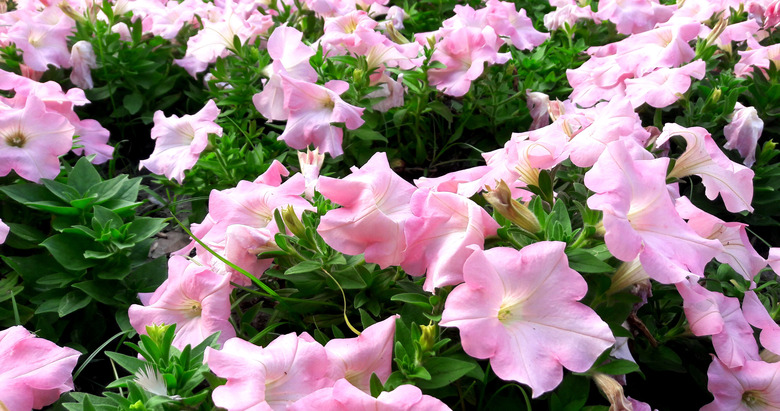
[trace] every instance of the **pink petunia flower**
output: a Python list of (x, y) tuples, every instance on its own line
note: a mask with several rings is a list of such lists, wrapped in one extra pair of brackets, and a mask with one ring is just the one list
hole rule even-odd
[(356, 388), (344, 379), (340, 379), (331, 387), (321, 389), (300, 399), (289, 406), (286, 411), (307, 411), (311, 410), (332, 411), (340, 410), (359, 411), (442, 411), (451, 410), (440, 399), (427, 395), (423, 395), (420, 389), (412, 385), (402, 385), (389, 392), (383, 392), (376, 398)]
[(0, 176), (5, 176), (13, 169), (21, 178), (38, 183), (41, 178), (54, 179), (60, 172), (59, 156), (66, 154), (71, 148), (73, 144), (74, 128), (65, 117), (57, 113), (47, 111), (42, 101), (34, 96), (30, 96), (26, 101), (23, 108), (18, 109), (6, 108), (0, 108), (0, 163)]
[(36, 337), (22, 326), (15, 326), (10, 328), (0, 331), (0, 384), (0, 409), (13, 411), (22, 410), (40, 409), (57, 401), (61, 394), (74, 389), (72, 374), (81, 353), (71, 348), (58, 346), (53, 342)]
[(91, 73), (91, 69), (97, 68), (96, 56), (93, 50), (91, 43), (82, 40), (77, 42), (72, 46), (70, 59), (72, 70), (70, 78), (74, 85), (83, 89), (89, 89), (93, 88), (93, 83)]
[(385, 153), (377, 152), (361, 169), (353, 169), (353, 173), (342, 179), (321, 177), (319, 181), (319, 190), (322, 195), (343, 207), (329, 211), (322, 217), (317, 231), (330, 246), (343, 253), (354, 255), (365, 253), (366, 262), (379, 264), (383, 268), (402, 263), (406, 243), (404, 232), (404, 223), (412, 216), (410, 201), (416, 188), (393, 172), (390, 167)]
[(407, 246), (401, 267), (409, 274), (416, 276), (427, 275), (423, 288), (427, 291), (433, 292), (435, 288), (458, 284), (463, 281), (463, 264), (473, 252), (473, 246), (483, 248), (485, 237), (496, 234), (499, 225), (483, 208), (467, 198), (457, 194), (420, 189), (413, 194), (411, 200), (411, 208), (414, 215), (407, 220), (404, 227)]
[(394, 315), (378, 323), (368, 326), (357, 338), (338, 338), (330, 340), (325, 346), (334, 375), (341, 376), (357, 388), (366, 393), (370, 393), (370, 376), (375, 373), (383, 384), (392, 372), (393, 347), (396, 321), (400, 315)]
[(289, 114), (284, 132), (277, 138), (284, 141), (291, 147), (297, 149), (304, 149), (311, 144), (323, 153), (328, 153), (333, 157), (337, 157), (343, 154), (342, 142), (343, 136), (343, 130), (339, 127), (331, 125), (331, 123), (344, 123), (350, 131), (358, 128), (365, 122), (361, 117), (365, 109), (351, 105), (343, 101), (339, 96), (348, 90), (349, 86), (346, 82), (338, 80), (331, 80), (323, 86), (281, 75), (284, 94), (284, 105)]
[(154, 115), (154, 126), (151, 132), (151, 137), (155, 140), (155, 148), (149, 159), (141, 160), (139, 169), (144, 167), (157, 174), (163, 174), (168, 178), (182, 183), (184, 179), (184, 172), (194, 166), (200, 155), (208, 146), (208, 134), (222, 135), (222, 128), (214, 122), (220, 113), (220, 112), (213, 100), (209, 100), (199, 112), (193, 115), (185, 115), (180, 118), (175, 115), (166, 118), (161, 110), (156, 111)]
[(688, 221), (688, 225), (698, 234), (703, 237), (720, 241), (725, 250), (715, 257), (719, 262), (730, 265), (733, 269), (750, 282), (767, 264), (766, 260), (759, 255), (751, 245), (746, 232), (747, 224), (735, 222), (726, 222), (695, 207), (687, 197), (681, 197), (676, 200), (675, 207), (679, 214)]
[(753, 185), (752, 181), (755, 173), (750, 169), (742, 165), (732, 162), (720, 149), (706, 129), (699, 127), (684, 128), (674, 123), (665, 124), (663, 131), (656, 141), (656, 146), (663, 144), (673, 136), (682, 136), (686, 142), (686, 150), (676, 161), (669, 177), (680, 178), (691, 175), (697, 175), (701, 178), (706, 190), (705, 194), (708, 199), (714, 200), (719, 194), (729, 212), (753, 211), (751, 204), (753, 193)]
[(645, 103), (656, 108), (664, 108), (676, 102), (690, 87), (692, 82), (691, 78), (702, 79), (705, 74), (706, 64), (702, 59), (678, 68), (661, 68), (638, 78), (625, 79), (626, 88), (625, 92), (635, 109)]
[(231, 411), (246, 410), (284, 410), (294, 402), (322, 388), (331, 387), (335, 382), (331, 375), (331, 367), (325, 348), (314, 340), (306, 332), (297, 337), (294, 332), (277, 338), (265, 347), (260, 347), (238, 338), (229, 339), (220, 351), (207, 347), (205, 361), (209, 367), (217, 376), (227, 379), (227, 383), (214, 389), (212, 396), (215, 405)]
[(768, 363), (761, 361), (746, 361), (742, 367), (730, 368), (717, 358), (713, 356), (713, 361), (708, 370), (708, 389), (715, 397), (713, 402), (706, 405), (700, 410), (705, 411), (738, 410), (740, 411), (780, 409), (780, 363)]
[(471, 245), (473, 253), (466, 261), (464, 268), (464, 283), (455, 288), (447, 298), (440, 325), (459, 329), (464, 351), (472, 357), (489, 360), (493, 370), (501, 379), (517, 381), (531, 386), (534, 398), (555, 388), (563, 379), (563, 366), (575, 372), (583, 372), (589, 369), (602, 352), (614, 344), (615, 340), (607, 324), (589, 307), (577, 302), (587, 293), (587, 284), (580, 275), (569, 267), (563, 242), (538, 242), (519, 250), (502, 247), (484, 251)]
[(723, 147), (727, 149), (736, 149), (744, 159), (743, 164), (750, 168), (755, 162), (755, 158), (757, 143), (763, 131), (764, 123), (762, 119), (758, 117), (758, 113), (754, 107), (745, 107), (740, 103), (736, 103), (734, 111), (729, 117), (730, 123), (724, 127), (724, 134), (727, 141)]
[(631, 144), (636, 149), (630, 150), (623, 141), (616, 141), (609, 144), (592, 169), (585, 174), (585, 185), (596, 193), (588, 199), (588, 208), (604, 211), (603, 223), (606, 234), (604, 238), (609, 251), (620, 260), (629, 262), (638, 256), (642, 265), (651, 278), (663, 283), (678, 283), (691, 274), (702, 276), (705, 264), (724, 250), (720, 242), (703, 238), (694, 232), (677, 213), (667, 190), (665, 179), (669, 158), (652, 159), (652, 155), (635, 143)]
[(7, 238), (8, 234), (9, 234), (10, 230), (9, 226), (6, 224), (0, 219), (0, 244), (3, 244)]
[(188, 345), (196, 345), (215, 332), (220, 331), (221, 335), (217, 341), (221, 344), (235, 336), (235, 330), (229, 321), (230, 313), (230, 290), (229, 277), (222, 276), (181, 256), (173, 256), (169, 261), (168, 279), (150, 296), (144, 296), (144, 305), (132, 305), (129, 309), (130, 323), (138, 333), (146, 334), (146, 325), (176, 324), (176, 333), (172, 345), (180, 349)]
[(757, 344), (753, 335), (753, 331), (740, 308), (739, 299), (732, 297), (726, 297), (722, 293), (710, 291), (698, 284), (695, 279), (690, 278), (685, 281), (675, 284), (679, 293), (683, 298), (683, 308), (693, 334), (697, 336), (711, 335), (715, 351), (724, 364), (732, 368), (743, 366), (747, 361), (759, 359)]
[(759, 299), (755, 291), (749, 291), (745, 293), (742, 305), (742, 309), (745, 319), (754, 327), (761, 329), (759, 340), (764, 348), (776, 354), (780, 352), (780, 327), (770, 315), (765, 307)]
[(597, 15), (599, 19), (611, 21), (616, 24), (617, 31), (622, 34), (634, 34), (643, 32), (651, 29), (658, 23), (666, 22), (674, 14), (675, 6), (671, 6), (661, 5), (658, 0), (601, 0), (598, 5), (598, 10)]

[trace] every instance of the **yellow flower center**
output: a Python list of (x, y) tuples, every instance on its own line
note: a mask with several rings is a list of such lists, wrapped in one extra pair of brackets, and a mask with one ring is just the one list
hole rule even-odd
[(23, 148), (27, 140), (23, 133), (17, 130), (3, 137), (7, 145), (14, 147)]

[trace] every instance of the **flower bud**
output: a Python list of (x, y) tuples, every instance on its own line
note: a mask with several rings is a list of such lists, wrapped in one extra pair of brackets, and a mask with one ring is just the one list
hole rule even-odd
[(436, 325), (420, 325), (421, 335), (419, 340), (420, 346), (423, 352), (426, 352), (431, 350), (435, 344), (436, 338)]
[(392, 22), (388, 22), (386, 26), (386, 35), (394, 42), (398, 44), (408, 44), (411, 42), (397, 30)]
[(623, 262), (612, 277), (611, 281), (611, 285), (607, 292), (608, 295), (613, 294), (622, 290), (649, 279), (649, 276), (643, 268), (638, 257), (632, 261), (628, 262)]
[(539, 221), (536, 217), (528, 208), (512, 198), (511, 192), (507, 184), (502, 179), (494, 190), (487, 186), (488, 192), (483, 194), (484, 197), (496, 211), (519, 227), (533, 234), (540, 232), (541, 228)]
[(610, 406), (609, 411), (633, 411), (633, 406), (624, 395), (623, 388), (615, 379), (608, 375), (601, 373), (595, 373), (593, 376), (593, 380), (602, 392), (607, 398), (611, 405)]
[(162, 342), (166, 333), (170, 326), (163, 323), (158, 325), (157, 324), (151, 325), (146, 326), (146, 330), (147, 334), (156, 344), (160, 345)]
[(80, 14), (72, 7), (68, 1), (64, 0), (57, 5), (63, 12), (63, 13), (77, 22), (84, 22), (85, 20), (84, 16)]
[(321, 168), (324, 162), (325, 155), (319, 153), (317, 147), (313, 151), (307, 148), (307, 152), (298, 151), (298, 157), (301, 173), (304, 177), (306, 186), (304, 193), (304, 197), (310, 200), (313, 198), (320, 171)]
[(290, 205), (281, 210), (282, 219), (289, 230), (296, 236), (300, 238), (305, 238), (305, 228), (303, 224), (296, 214), (294, 208)]

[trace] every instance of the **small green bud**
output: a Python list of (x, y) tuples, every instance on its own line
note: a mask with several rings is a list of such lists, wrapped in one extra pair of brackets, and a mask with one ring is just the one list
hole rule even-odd
[(431, 350), (435, 344), (436, 336), (436, 325), (420, 325), (421, 335), (419, 341), (420, 346), (422, 351), (426, 352)]
[(285, 224), (290, 231), (296, 236), (300, 238), (305, 238), (305, 228), (303, 224), (296, 214), (294, 208), (290, 205), (289, 205), (281, 211), (282, 218)]
[(147, 334), (156, 344), (160, 345), (162, 342), (166, 333), (170, 326), (163, 323), (158, 325), (157, 324), (151, 325), (146, 326), (146, 330)]

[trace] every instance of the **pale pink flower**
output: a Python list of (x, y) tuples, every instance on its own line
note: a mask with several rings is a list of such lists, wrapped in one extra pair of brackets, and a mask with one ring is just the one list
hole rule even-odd
[(415, 386), (406, 384), (398, 387), (392, 391), (381, 393), (375, 398), (351, 385), (346, 379), (340, 379), (331, 387), (321, 389), (300, 399), (288, 407), (286, 411), (308, 411), (312, 410), (329, 411), (343, 410), (356, 411), (442, 411), (451, 410), (441, 400), (427, 395), (423, 395), (421, 390)]
[(386, 112), (395, 107), (400, 107), (404, 105), (404, 100), (405, 88), (403, 84), (403, 73), (399, 74), (397, 80), (392, 79), (384, 71), (379, 78), (371, 81), (371, 85), (381, 87), (380, 89), (366, 95), (367, 98), (375, 98), (384, 97), (372, 106), (373, 109), (382, 112)]
[(755, 163), (755, 158), (757, 143), (763, 131), (764, 123), (762, 119), (758, 117), (758, 113), (754, 107), (745, 107), (740, 103), (736, 103), (734, 111), (729, 117), (730, 123), (724, 127), (724, 134), (727, 141), (723, 147), (727, 149), (736, 149), (744, 159), (743, 164), (749, 167)]
[(780, 353), (780, 327), (770, 315), (767, 310), (767, 308), (763, 305), (754, 291), (749, 291), (744, 294), (742, 309), (745, 319), (753, 326), (762, 330), (759, 337), (762, 346), (775, 354)]
[(482, 29), (471, 27), (463, 27), (451, 31), (438, 43), (431, 59), (440, 62), (447, 68), (437, 68), (429, 70), (429, 83), (450, 96), (461, 97), (467, 93), (472, 82), (482, 74), (485, 64), (502, 64), (510, 59), (509, 53), (497, 53), (503, 42), (492, 28), (488, 27)]
[(517, 10), (515, 3), (496, 0), (488, 0), (484, 9), (480, 10), (484, 12), (487, 24), (494, 29), (499, 36), (508, 38), (508, 43), (520, 50), (530, 50), (540, 45), (550, 37), (549, 33), (543, 33), (538, 31), (534, 28), (530, 18), (528, 18), (524, 9)]
[(499, 225), (483, 208), (467, 198), (453, 193), (431, 191), (420, 189), (413, 194), (411, 200), (411, 208), (414, 215), (407, 220), (404, 227), (407, 246), (401, 267), (409, 274), (416, 276), (427, 275), (423, 287), (425, 291), (433, 292), (435, 288), (458, 284), (463, 281), (463, 264), (473, 252), (473, 246), (483, 248), (485, 237), (496, 234)]
[(200, 155), (208, 146), (208, 134), (222, 135), (222, 128), (214, 122), (220, 113), (220, 112), (213, 100), (209, 100), (199, 112), (193, 115), (185, 115), (180, 118), (176, 114), (166, 118), (161, 110), (156, 111), (154, 115), (154, 126), (151, 132), (151, 138), (155, 140), (155, 148), (149, 159), (141, 160), (139, 169), (144, 167), (157, 174), (163, 174), (168, 178), (182, 183), (184, 179), (184, 172), (194, 166)]
[(563, 366), (575, 372), (583, 372), (589, 369), (602, 352), (614, 344), (615, 340), (607, 324), (589, 307), (577, 302), (587, 294), (587, 284), (580, 275), (569, 267), (563, 242), (538, 242), (518, 250), (502, 247), (484, 251), (472, 245), (473, 253), (464, 264), (464, 283), (455, 288), (447, 298), (440, 325), (459, 329), (464, 351), (472, 357), (489, 360), (493, 370), (501, 379), (517, 381), (531, 386), (534, 398), (555, 388), (563, 378)]
[(47, 111), (42, 101), (33, 95), (26, 99), (23, 109), (3, 109), (0, 118), (0, 176), (4, 176), (14, 170), (21, 178), (38, 183), (41, 178), (54, 179), (60, 172), (59, 156), (66, 154), (71, 148), (73, 144), (74, 127), (60, 114)]
[(532, 119), (532, 123), (529, 130), (534, 130), (549, 125), (549, 119), (548, 108), (550, 100), (548, 95), (540, 92), (532, 92), (531, 89), (526, 89), (526, 103)]
[(0, 409), (13, 411), (22, 410), (40, 409), (57, 401), (61, 394), (74, 389), (72, 374), (81, 353), (71, 348), (58, 346), (53, 342), (37, 337), (20, 325), (0, 331), (0, 387)]
[(311, 150), (307, 148), (306, 152), (298, 151), (299, 166), (306, 183), (306, 188), (304, 192), (304, 197), (310, 200), (314, 197), (314, 193), (318, 183), (320, 170), (323, 165), (325, 156), (324, 154), (320, 154), (317, 149)]
[(625, 83), (626, 87), (625, 92), (635, 109), (645, 103), (656, 108), (664, 108), (678, 101), (690, 87), (693, 78), (701, 80), (705, 74), (706, 64), (702, 59), (678, 68), (661, 68), (638, 78), (626, 79)]
[(769, 251), (769, 256), (768, 254), (767, 262), (772, 269), (776, 275), (780, 275), (780, 247), (771, 247)]
[(763, 75), (768, 70), (771, 63), (780, 61), (780, 44), (773, 44), (765, 47), (761, 45), (753, 38), (749, 38), (747, 42), (748, 44), (748, 50), (737, 52), (741, 57), (734, 67), (734, 74), (738, 77), (745, 77), (753, 72), (754, 67), (758, 69)]
[(320, 389), (333, 386), (334, 380), (331, 376), (331, 367), (325, 348), (305, 333), (298, 336), (293, 332), (276, 338), (266, 347), (260, 347), (238, 338), (229, 339), (220, 351), (207, 347), (205, 361), (209, 367), (217, 376), (227, 379), (227, 383), (214, 389), (212, 396), (215, 405), (231, 411), (246, 410), (284, 410), (294, 402)]
[(391, 373), (396, 320), (400, 315), (395, 315), (368, 327), (356, 338), (335, 338), (329, 341), (325, 346), (330, 361), (333, 374), (346, 380), (357, 388), (366, 393), (370, 393), (370, 383), (371, 375), (375, 373), (383, 384)]
[(133, 304), (129, 309), (129, 318), (131, 324), (138, 333), (145, 334), (147, 325), (176, 324), (176, 332), (172, 345), (180, 349), (188, 345), (195, 346), (217, 331), (221, 332), (218, 343), (222, 343), (235, 336), (235, 330), (229, 321), (230, 313), (230, 297), (231, 289), (228, 278), (220, 275), (181, 256), (172, 256), (169, 261), (168, 279), (150, 296), (145, 296), (144, 306)]
[(7, 238), (8, 234), (9, 234), (10, 230), (9, 226), (6, 224), (0, 219), (0, 244), (3, 244)]
[[(378, 23), (373, 19), (363, 10), (356, 10), (346, 14), (334, 17), (326, 18), (323, 29), (324, 33), (319, 42), (323, 45), (323, 50), (327, 52), (335, 49), (337, 50), (345, 48), (350, 49), (359, 45), (362, 39), (357, 33), (362, 32), (373, 32)], [(337, 51), (339, 55), (343, 53)]]
[(322, 195), (343, 207), (328, 211), (322, 218), (317, 231), (330, 246), (343, 253), (354, 255), (365, 253), (366, 262), (379, 264), (383, 268), (393, 265), (399, 265), (403, 261), (406, 242), (404, 234), (404, 224), (411, 216), (410, 200), (416, 188), (397, 175), (390, 167), (385, 153), (379, 151), (360, 169), (353, 169), (353, 173), (341, 179), (321, 177), (319, 181), (319, 190)]
[(732, 162), (720, 149), (706, 129), (699, 127), (684, 128), (674, 123), (669, 123), (664, 126), (663, 131), (656, 141), (656, 146), (660, 145), (667, 141), (673, 136), (682, 136), (686, 142), (686, 150), (676, 161), (668, 177), (680, 178), (692, 175), (700, 176), (705, 187), (705, 194), (708, 199), (713, 200), (720, 194), (728, 212), (754, 211), (751, 205), (753, 194), (753, 177), (755, 173), (750, 169), (742, 165)]
[(742, 367), (731, 368), (726, 365), (717, 357), (713, 357), (713, 361), (708, 370), (708, 390), (714, 395), (714, 401), (704, 406), (701, 411), (716, 411), (727, 410), (742, 411), (780, 409), (780, 363), (768, 363), (761, 361), (746, 361)]
[(284, 141), (291, 147), (297, 149), (304, 149), (311, 144), (324, 153), (328, 153), (333, 157), (337, 157), (343, 154), (342, 142), (343, 138), (343, 131), (341, 127), (332, 126), (331, 123), (344, 123), (347, 128), (351, 130), (359, 128), (364, 122), (362, 116), (364, 108), (356, 107), (345, 102), (338, 96), (346, 92), (349, 87), (348, 83), (338, 80), (331, 80), (323, 86), (281, 75), (284, 94), (284, 107), (288, 110), (289, 114), (284, 132), (277, 138)]
[(696, 38), (703, 24), (696, 22), (685, 22), (678, 24), (664, 26), (639, 34), (632, 35), (623, 40), (600, 47), (593, 47), (587, 50), (589, 54), (601, 57), (609, 55), (614, 55), (618, 64), (625, 70), (639, 77), (643, 76), (660, 68), (668, 68), (677, 67), (690, 62), (695, 56), (695, 52), (689, 43)]
[(8, 31), (7, 36), (22, 52), (24, 63), (36, 71), (46, 71), (49, 64), (59, 67), (66, 68), (70, 67), (70, 52), (67, 45), (67, 39), (75, 28), (75, 21), (63, 13), (59, 7), (47, 7), (41, 12), (26, 10), (16, 11), (18, 20)]
[(616, 98), (621, 98), (625, 96), (625, 80), (634, 76), (633, 72), (620, 66), (614, 54), (604, 57), (594, 56), (576, 69), (567, 69), (566, 73), (568, 81), (573, 89), (570, 98), (572, 102), (584, 107), (592, 106), (601, 100), (611, 101)]
[(582, 7), (577, 4), (566, 4), (555, 8), (555, 10), (549, 13), (544, 16), (544, 26), (549, 30), (553, 31), (564, 27), (568, 24), (569, 27), (574, 27), (577, 21), (582, 20), (594, 20), (600, 22), (592, 10), (589, 5)]
[(75, 43), (72, 47), (70, 60), (72, 68), (70, 79), (73, 84), (83, 89), (89, 89), (93, 88), (93, 83), (90, 70), (97, 67), (96, 58), (91, 43), (82, 40)]
[(641, 120), (632, 107), (629, 101), (625, 99), (613, 99), (608, 102), (600, 103), (588, 110), (582, 110), (575, 114), (567, 114), (558, 121), (562, 122), (570, 118), (577, 121), (584, 126), (575, 133), (565, 147), (569, 151), (572, 163), (579, 167), (591, 167), (603, 152), (608, 144), (614, 141), (626, 139), (635, 141), (640, 144), (644, 144), (649, 137), (649, 133), (642, 127)]
[(675, 285), (683, 300), (683, 308), (693, 334), (697, 336), (711, 335), (715, 351), (725, 364), (732, 368), (743, 366), (747, 360), (759, 360), (757, 344), (753, 335), (753, 331), (743, 314), (738, 299), (733, 297), (726, 297), (722, 293), (710, 291), (698, 284), (695, 279), (690, 278)]
[(675, 6), (669, 6), (661, 5), (658, 0), (603, 0), (599, 2), (597, 15), (599, 19), (611, 21), (616, 24), (618, 32), (622, 34), (634, 34), (643, 32), (651, 29), (658, 23), (666, 22), (674, 14)]
[(623, 141), (616, 141), (609, 144), (592, 169), (585, 174), (585, 185), (596, 193), (588, 199), (588, 206), (595, 210), (602, 210), (606, 244), (610, 252), (621, 261), (632, 261), (639, 255), (641, 264), (650, 277), (662, 283), (678, 283), (691, 274), (702, 276), (705, 265), (715, 256), (724, 251), (720, 242), (703, 238), (694, 232), (676, 212), (666, 186), (666, 173), (669, 158), (652, 159), (652, 155), (640, 147), (631, 154)]
[(726, 222), (697, 208), (685, 197), (681, 197), (676, 200), (675, 208), (683, 219), (688, 220), (688, 224), (696, 233), (705, 238), (719, 240), (723, 246), (724, 251), (715, 257), (719, 262), (730, 265), (733, 269), (750, 282), (767, 264), (766, 260), (759, 255), (751, 245), (746, 232), (747, 224), (735, 222)]
[(75, 128), (74, 148), (72, 150), (74, 154), (81, 155), (83, 154), (88, 156), (95, 155), (92, 161), (95, 164), (101, 164), (113, 158), (114, 147), (107, 144), (111, 133), (101, 125), (98, 121), (90, 119), (80, 120), (73, 122), (77, 119), (70, 118), (71, 123)]
[(764, 28), (774, 27), (780, 24), (780, 0), (775, 0), (768, 4), (764, 12)]

